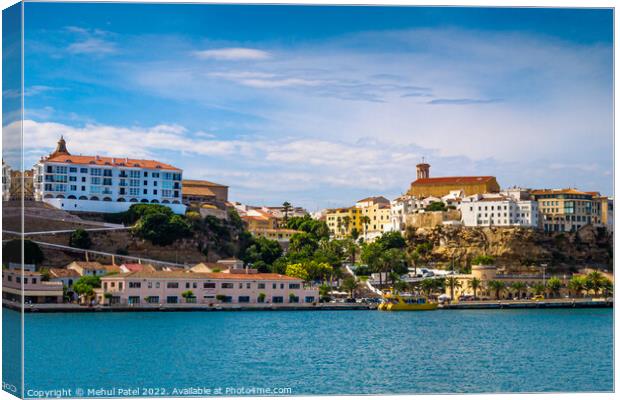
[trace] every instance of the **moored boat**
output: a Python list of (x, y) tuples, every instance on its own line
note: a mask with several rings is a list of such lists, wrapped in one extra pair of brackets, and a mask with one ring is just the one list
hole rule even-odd
[(437, 309), (438, 304), (434, 302), (429, 302), (426, 297), (410, 295), (404, 295), (389, 293), (390, 292), (383, 294), (383, 302), (379, 305), (377, 309), (383, 311), (428, 311)]

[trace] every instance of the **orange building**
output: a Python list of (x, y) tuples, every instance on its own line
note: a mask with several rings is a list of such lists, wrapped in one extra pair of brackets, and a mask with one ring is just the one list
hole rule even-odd
[(429, 173), (430, 169), (430, 164), (422, 163), (416, 166), (417, 172), (417, 179), (413, 181), (407, 194), (414, 196), (419, 199), (429, 197), (442, 197), (448, 194), (452, 191), (463, 191), (465, 196), (484, 193), (496, 193), (500, 191), (500, 186), (494, 176), (464, 176), (431, 178)]

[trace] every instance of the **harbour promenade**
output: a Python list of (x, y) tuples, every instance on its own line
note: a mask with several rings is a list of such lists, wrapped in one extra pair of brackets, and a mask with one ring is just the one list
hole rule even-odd
[[(172, 304), (153, 305), (149, 304), (135, 305), (104, 305), (87, 306), (75, 304), (34, 304), (24, 306), (24, 312), (38, 312), (48, 313), (61, 312), (145, 312), (164, 311), (168, 312), (209, 311), (323, 311), (346, 310), (375, 310), (377, 305), (365, 303), (319, 303), (315, 304), (247, 304), (243, 305), (235, 304), (216, 304), (212, 305), (200, 304)], [(485, 301), (472, 301), (440, 304), (437, 310), (470, 310), (483, 309), (487, 310), (518, 309), (595, 308), (613, 308), (613, 299), (547, 299), (542, 301), (520, 300)], [(17, 311), (21, 311), (20, 303), (3, 300), (3, 306)]]

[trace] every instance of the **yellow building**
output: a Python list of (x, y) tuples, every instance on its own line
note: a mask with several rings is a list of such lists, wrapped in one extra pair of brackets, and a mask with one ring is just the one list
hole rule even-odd
[(412, 183), (407, 194), (415, 197), (419, 199), (433, 196), (440, 198), (448, 194), (452, 191), (462, 191), (465, 196), (484, 193), (496, 193), (500, 191), (500, 187), (495, 177), (491, 176), (471, 176), (441, 177), (433, 178), (429, 177), (430, 165), (425, 163), (416, 165), (417, 173), (417, 179)]
[(370, 197), (360, 200), (356, 203), (356, 207), (361, 210), (361, 223), (362, 229), (360, 232), (365, 241), (372, 241), (376, 238), (382, 235), (385, 230), (390, 226), (390, 201), (386, 198), (382, 196), (378, 196), (374, 197)]
[[(488, 286), (489, 281), (499, 281), (505, 283), (505, 289), (500, 292), (500, 299), (520, 297), (525, 297), (529, 298), (534, 294), (532, 288), (537, 285), (541, 285), (555, 275), (543, 274), (542, 269), (539, 273), (519, 274), (509, 274), (499, 271), (497, 267), (492, 265), (472, 265), (471, 270), (471, 274), (463, 274), (453, 275), (457, 280), (459, 284), (455, 284), (454, 295), (456, 299), (463, 295), (475, 295), (471, 283), (474, 277), (480, 282), (475, 294), (478, 298), (496, 299), (496, 294), (494, 290)], [(566, 292), (566, 286), (571, 276), (564, 275), (556, 277), (562, 281), (564, 286), (560, 293), (563, 294)], [(518, 294), (510, 287), (516, 282), (522, 282), (526, 287)], [(445, 293), (451, 295), (451, 285), (447, 282), (445, 286)]]
[(538, 208), (541, 216), (539, 219), (539, 227), (548, 232), (556, 232), (575, 231), (585, 225), (594, 223), (601, 218), (597, 213), (601, 212), (601, 206), (593, 207), (593, 194), (592, 192), (584, 192), (571, 188), (566, 189), (551, 189), (535, 190), (531, 192), (532, 198), (538, 202)]
[(278, 225), (277, 219), (271, 215), (265, 212), (261, 212), (254, 209), (251, 214), (247, 215), (241, 216), (241, 219), (245, 222), (247, 226), (247, 230), (252, 233), (265, 230), (272, 229), (276, 229)]
[(347, 208), (343, 208), (331, 209), (327, 211), (325, 220), (332, 236), (338, 239), (344, 238), (351, 235), (354, 229), (360, 234), (362, 231), (361, 216), (362, 214), (361, 209), (356, 207), (351, 207)]
[(270, 240), (274, 240), (282, 242), (288, 242), (293, 235), (297, 233), (301, 233), (302, 231), (291, 229), (277, 228), (275, 229), (261, 229), (253, 231), (252, 232), (255, 236), (264, 237)]

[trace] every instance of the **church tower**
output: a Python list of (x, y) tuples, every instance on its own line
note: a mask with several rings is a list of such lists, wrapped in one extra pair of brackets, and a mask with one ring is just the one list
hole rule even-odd
[(55, 151), (49, 156), (52, 157), (59, 155), (70, 155), (66, 147), (66, 143), (62, 135), (61, 136), (61, 137), (57, 144)]

